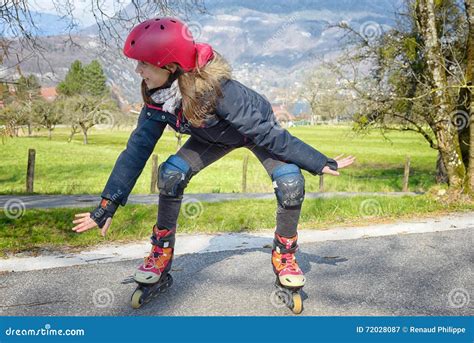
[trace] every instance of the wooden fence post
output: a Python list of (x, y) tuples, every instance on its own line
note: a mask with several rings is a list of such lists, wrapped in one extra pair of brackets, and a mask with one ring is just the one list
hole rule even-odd
[(182, 143), (182, 133), (175, 133), (175, 137), (177, 138), (177, 142), (176, 151), (177, 151), (181, 148), (182, 144), (181, 141)]
[(403, 187), (402, 191), (404, 192), (408, 192), (409, 175), (410, 171), (410, 158), (408, 155), (406, 158), (404, 169)]
[(158, 172), (158, 155), (154, 154), (152, 156), (152, 163), (151, 182), (150, 193), (153, 194), (157, 192)]
[(243, 164), (243, 168), (242, 173), (243, 171), (242, 178), (242, 193), (246, 193), (247, 191), (247, 177), (248, 163), (248, 159), (249, 159), (248, 155), (245, 155), (244, 157)]
[(35, 159), (35, 153), (36, 153), (35, 149), (29, 149), (28, 152), (27, 176), (26, 185), (26, 192), (29, 193), (33, 193), (34, 189), (34, 179)]

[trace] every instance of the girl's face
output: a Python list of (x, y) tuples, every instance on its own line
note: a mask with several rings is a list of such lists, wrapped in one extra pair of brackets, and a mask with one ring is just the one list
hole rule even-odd
[(163, 86), (167, 82), (169, 75), (175, 71), (178, 65), (173, 64), (169, 64), (161, 68), (155, 66), (146, 62), (138, 61), (135, 70), (135, 72), (141, 76), (147, 85), (148, 89), (151, 89)]

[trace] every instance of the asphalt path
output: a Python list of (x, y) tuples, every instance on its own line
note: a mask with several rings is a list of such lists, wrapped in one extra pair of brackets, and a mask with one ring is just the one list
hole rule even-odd
[[(148, 315), (186, 316), (251, 315), (279, 316), (294, 315), (274, 297), (274, 275), (270, 264), (271, 248), (266, 246), (258, 248), (178, 255), (174, 262), (172, 272), (174, 283), (171, 288), (138, 310), (131, 309), (130, 298), (135, 286), (121, 283), (141, 261), (136, 259), (127, 261), (18, 272), (4, 272), (0, 274), (0, 316), (56, 316), (60, 315), (133, 316)], [(474, 286), (473, 230), (471, 226), (447, 231), (328, 241), (301, 244), (298, 254), (299, 264), (307, 276), (303, 315), (318, 316), (425, 315), (474, 316), (473, 292)]]
[[(6, 211), (10, 210), (15, 212), (20, 209), (39, 208), (73, 208), (96, 207), (101, 199), (100, 195), (0, 195), (0, 207)], [(246, 199), (264, 200), (275, 199), (274, 193), (190, 193), (184, 195), (183, 201), (194, 200), (192, 201), (213, 202), (228, 201)], [(305, 194), (306, 199), (341, 197), (370, 196), (388, 196), (392, 197), (407, 196), (416, 196), (423, 193), (407, 192), (310, 192)], [(128, 199), (127, 204), (158, 204), (158, 194), (131, 194)]]

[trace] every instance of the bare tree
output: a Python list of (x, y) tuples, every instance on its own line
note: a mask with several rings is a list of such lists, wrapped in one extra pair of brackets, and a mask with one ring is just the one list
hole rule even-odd
[(115, 115), (118, 109), (115, 103), (110, 99), (106, 97), (100, 98), (91, 96), (77, 95), (78, 96), (66, 97), (58, 100), (58, 108), (63, 110), (65, 120), (71, 127), (71, 134), (68, 140), (70, 142), (75, 134), (82, 131), (83, 135), (83, 143), (88, 145), (88, 133), (89, 129), (96, 125), (103, 124), (113, 126), (115, 122)]
[[(93, 33), (97, 34), (101, 43), (107, 47), (117, 47), (123, 45), (124, 32), (128, 32), (134, 25), (152, 16), (173, 15), (188, 18), (189, 14), (198, 12), (205, 13), (204, 0), (156, 0), (152, 1), (136, 0), (114, 2), (114, 9), (106, 8), (104, 1), (90, 0), (85, 0), (90, 11), (93, 15), (96, 24)], [(7, 58), (17, 61), (15, 67), (25, 60), (31, 58), (40, 58), (47, 61), (43, 55), (45, 47), (39, 37), (41, 33), (32, 14), (31, 2), (27, 0), (5, 0), (0, 2), (0, 64)], [(74, 15), (75, 5), (74, 0), (52, 0), (51, 3), (62, 20), (66, 24), (64, 30), (65, 44), (77, 45), (74, 38), (80, 23)]]
[[(468, 24), (468, 37), (466, 41), (467, 48), (466, 49), (467, 60), (466, 73), (466, 92), (467, 95), (465, 99), (470, 121), (469, 122), (469, 146), (468, 171), (470, 182), (470, 187), (471, 191), (474, 191), (474, 118), (474, 89), (473, 91), (474, 83), (474, 4), (472, 0), (465, 0), (465, 5)], [(464, 102), (464, 99), (460, 100)]]
[(346, 31), (350, 50), (338, 62), (328, 64), (339, 76), (347, 79), (346, 85), (357, 95), (359, 111), (355, 117), (357, 129), (381, 128), (382, 132), (388, 130), (413, 131), (422, 135), (433, 149), (438, 150), (440, 158), (438, 162), (440, 170), (445, 169), (450, 188), (457, 191), (469, 192), (467, 169), (462, 157), (460, 140), (458, 132), (466, 127), (466, 122), (457, 112), (457, 96), (462, 88), (473, 89), (466, 82), (465, 75), (467, 63), (466, 58), (466, 17), (454, 1), (449, 0), (438, 2), (431, 0), (408, 0), (405, 12), (400, 15), (398, 25), (384, 32), (381, 27), (377, 27), (378, 36), (368, 36), (344, 23), (337, 25)]
[(48, 130), (48, 137), (50, 141), (52, 137), (52, 132), (57, 124), (61, 122), (62, 116), (62, 112), (57, 109), (54, 103), (41, 99), (37, 99), (32, 105), (34, 115), (34, 119), (38, 124), (42, 126)]
[(433, 91), (433, 119), (436, 130), (435, 131), (439, 150), (448, 174), (449, 184), (456, 189), (461, 189), (466, 182), (466, 172), (465, 167), (462, 161), (462, 156), (459, 142), (457, 126), (452, 125), (453, 101), (448, 90), (448, 83), (446, 73), (446, 67), (441, 48), (441, 44), (438, 38), (438, 32), (436, 22), (435, 4), (434, 0), (421, 0), (417, 2), (416, 10), (418, 26), (424, 41), (426, 56), (426, 63), (431, 76)]
[(311, 117), (311, 125), (314, 125), (316, 116), (320, 116), (322, 120), (328, 120), (337, 118), (346, 113), (349, 103), (350, 92), (349, 92), (341, 87), (334, 73), (328, 68), (321, 67), (314, 70), (305, 81), (301, 96), (309, 103), (312, 112)]
[(5, 127), (5, 135), (7, 132), (10, 137), (16, 137), (19, 135), (19, 131), (22, 125), (24, 125), (28, 122), (28, 118), (29, 112), (22, 106), (17, 102), (12, 102), (14, 103), (9, 104), (0, 110), (0, 122), (3, 122)]

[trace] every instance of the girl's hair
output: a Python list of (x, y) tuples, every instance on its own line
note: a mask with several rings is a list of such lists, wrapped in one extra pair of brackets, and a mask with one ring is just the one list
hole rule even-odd
[(141, 92), (142, 98), (145, 103), (146, 104), (150, 104), (152, 103), (152, 99), (151, 98), (148, 94), (148, 90), (147, 86), (144, 79), (143, 81), (142, 79), (141, 86)]
[[(227, 61), (214, 50), (214, 57), (204, 66), (200, 68), (198, 66), (195, 70), (188, 72), (179, 71), (178, 83), (182, 97), (183, 114), (190, 123), (194, 126), (200, 126), (205, 119), (212, 117), (215, 113), (218, 98), (222, 97), (222, 92), (220, 82), (224, 79), (231, 79), (231, 68)], [(143, 100), (149, 104), (151, 100), (147, 93), (146, 85), (143, 80), (141, 87)]]
[(196, 69), (190, 72), (184, 73), (178, 78), (179, 85), (182, 96), (183, 112), (188, 121), (194, 126), (200, 126), (205, 119), (214, 115), (216, 108), (218, 98), (222, 97), (220, 81), (231, 78), (231, 69), (229, 64), (221, 55), (214, 51), (214, 57), (202, 68), (197, 67)]

